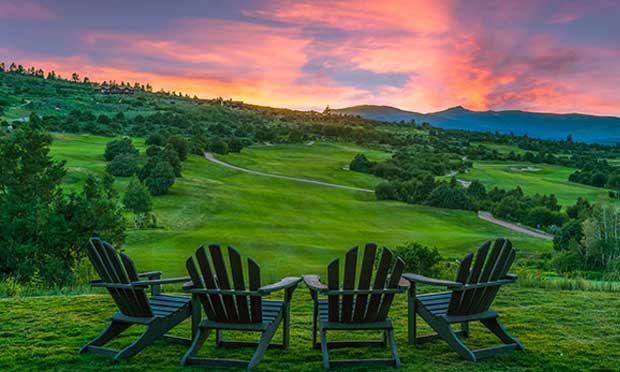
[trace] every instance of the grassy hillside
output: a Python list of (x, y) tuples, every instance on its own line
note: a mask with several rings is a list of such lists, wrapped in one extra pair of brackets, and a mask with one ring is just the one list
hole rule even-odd
[(571, 182), (568, 181), (568, 175), (572, 173), (574, 169), (566, 167), (544, 164), (531, 164), (520, 162), (475, 161), (474, 166), (469, 172), (458, 176), (459, 179), (468, 180), (478, 179), (488, 188), (495, 186), (506, 189), (511, 189), (519, 185), (527, 195), (536, 193), (545, 194), (552, 193), (556, 195), (560, 204), (565, 206), (574, 204), (578, 197), (585, 197), (592, 202), (601, 199), (607, 200), (607, 190)]
[[(476, 363), (464, 362), (440, 340), (414, 347), (407, 345), (406, 299), (403, 295), (397, 296), (390, 315), (395, 324), (396, 339), (402, 363), (401, 371), (533, 371), (537, 372), (560, 371), (618, 371), (620, 337), (616, 327), (620, 320), (620, 299), (616, 293), (602, 293), (546, 290), (512, 287), (502, 289), (495, 304), (507, 329), (525, 345), (526, 353), (516, 352)], [(127, 361), (114, 362), (102, 356), (76, 353), (80, 346), (99, 333), (105, 326), (108, 319), (116, 310), (109, 295), (91, 295), (71, 297), (49, 297), (0, 300), (0, 349), (0, 371), (134, 371), (138, 370), (179, 371), (206, 370), (179, 367), (180, 360), (187, 349), (181, 345), (158, 342)], [(256, 371), (323, 371), (320, 351), (311, 349), (311, 302), (306, 288), (298, 288), (293, 300), (291, 346), (289, 351), (268, 350)], [(201, 352), (202, 356), (237, 358), (250, 358), (253, 349), (215, 349), (212, 335)], [(338, 349), (330, 353), (333, 358), (385, 357), (389, 353), (386, 349)], [(472, 324), (472, 336), (466, 343), (475, 348), (494, 346), (498, 342), (477, 324)], [(110, 346), (119, 347), (131, 342), (140, 332), (141, 328), (132, 328)], [(172, 332), (184, 336), (189, 335), (189, 323), (185, 322)], [(357, 334), (359, 338), (379, 338), (376, 334)], [(367, 365), (349, 371), (364, 371), (375, 370)], [(430, 329), (419, 321), (421, 334), (427, 333)], [(248, 335), (227, 334), (227, 337), (248, 337)]]
[[(130, 230), (124, 249), (135, 259), (141, 270), (159, 269), (171, 275), (185, 274), (183, 262), (200, 244), (214, 242), (233, 245), (265, 265), (266, 274), (271, 278), (286, 274), (300, 274), (322, 270), (327, 262), (349, 247), (370, 241), (389, 246), (415, 241), (436, 247), (447, 257), (459, 257), (475, 248), (484, 240), (498, 236), (511, 237), (521, 252), (542, 252), (550, 249), (550, 243), (518, 234), (478, 219), (474, 213), (454, 210), (444, 210), (389, 201), (378, 201), (370, 194), (251, 175), (210, 163), (197, 156), (191, 156), (184, 164), (183, 178), (177, 180), (169, 195), (154, 198), (154, 211), (162, 228), (147, 230)], [(274, 171), (336, 182), (344, 181), (351, 173), (340, 168), (360, 150), (357, 146), (342, 144), (319, 144), (316, 152), (309, 146), (257, 147), (243, 150), (241, 155), (228, 156), (227, 160), (257, 164), (259, 159), (273, 159)], [(55, 158), (66, 159), (69, 170), (67, 182), (74, 184), (84, 179), (88, 173), (101, 173), (104, 168), (102, 153), (109, 138), (73, 135), (56, 135), (52, 150)], [(350, 184), (371, 186), (377, 179), (360, 173)], [(117, 186), (122, 190), (127, 180), (121, 180)], [(262, 170), (271, 170), (265, 163)], [(373, 152), (378, 157), (387, 155)]]

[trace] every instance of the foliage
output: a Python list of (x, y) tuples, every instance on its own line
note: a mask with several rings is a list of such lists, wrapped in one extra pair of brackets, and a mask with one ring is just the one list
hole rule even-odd
[(50, 135), (30, 125), (22, 125), (8, 136), (0, 137), (0, 244), (3, 248), (3, 253), (0, 257), (0, 271), (3, 276), (11, 276), (20, 281), (29, 281), (36, 275), (49, 284), (67, 284), (72, 282), (72, 269), (77, 266), (84, 256), (84, 249), (90, 236), (99, 235), (120, 246), (125, 236), (123, 217), (110, 189), (104, 187), (101, 182), (91, 177), (86, 180), (82, 192), (65, 195), (61, 186), (62, 180), (66, 173), (63, 162), (54, 162), (49, 155)]
[(105, 150), (104, 157), (106, 161), (111, 161), (117, 156), (121, 154), (131, 154), (136, 156), (140, 153), (133, 144), (131, 139), (126, 136), (125, 138), (114, 140), (108, 143)]
[(167, 161), (159, 160), (154, 166), (147, 177), (144, 179), (144, 183), (147, 187), (152, 195), (156, 196), (167, 194), (170, 188), (175, 182), (175, 175), (173, 167)]
[(133, 178), (128, 185), (122, 201), (125, 208), (134, 213), (134, 225), (136, 228), (140, 228), (144, 227), (147, 220), (147, 216), (152, 209), (152, 201), (148, 189), (137, 178)]
[(394, 255), (402, 258), (405, 263), (404, 272), (409, 272), (431, 277), (438, 277), (441, 271), (439, 264), (443, 259), (436, 247), (432, 249), (417, 242), (412, 242), (404, 245), (398, 246), (394, 249)]
[(368, 160), (364, 154), (360, 153), (358, 153), (351, 162), (349, 166), (350, 170), (359, 172), (368, 173), (370, 169), (375, 163), (372, 162)]
[(179, 160), (182, 161), (186, 160), (188, 155), (189, 147), (187, 140), (180, 136), (176, 135), (168, 138), (167, 144), (173, 149), (177, 152)]
[(114, 176), (125, 177), (129, 177), (133, 176), (136, 172), (138, 168), (138, 161), (137, 156), (132, 153), (121, 153), (108, 162), (106, 166), (106, 172)]
[(228, 145), (225, 141), (220, 138), (215, 138), (210, 142), (209, 146), (209, 150), (215, 153), (224, 155), (228, 153), (229, 149)]

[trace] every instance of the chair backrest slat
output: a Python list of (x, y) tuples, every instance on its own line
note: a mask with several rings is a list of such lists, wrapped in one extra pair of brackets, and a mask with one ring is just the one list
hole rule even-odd
[[(205, 247), (201, 246), (196, 252), (196, 256), (202, 275), (205, 287), (208, 289), (219, 289), (218, 285), (215, 279), (214, 274), (208, 259)], [(211, 320), (226, 322), (228, 317), (220, 294), (209, 294), (208, 297), (209, 298), (213, 308), (215, 317)]]
[[(88, 250), (88, 256), (95, 269), (99, 275), (101, 280), (105, 282), (119, 284), (129, 284), (133, 281), (138, 281), (138, 275), (132, 260), (128, 256), (124, 255), (119, 256), (114, 247), (98, 238), (92, 238)], [(121, 312), (125, 315), (135, 317), (153, 317), (146, 293), (144, 288), (127, 289), (117, 288), (107, 288), (110, 294)]]
[[(381, 254), (381, 256), (375, 275), (375, 279), (372, 288), (375, 289), (381, 289), (385, 288), (386, 281), (392, 261), (393, 255), (391, 251), (385, 248), (384, 248)], [(371, 321), (378, 318), (378, 313), (383, 294), (372, 294), (370, 298), (364, 320)]]
[[(463, 258), (460, 265), (459, 269), (457, 273), (456, 282), (465, 283), (468, 277), (473, 256), (472, 252)], [(453, 291), (450, 302), (448, 308), (448, 314), (458, 314), (461, 301), (463, 295), (463, 291)]]
[[(229, 246), (228, 249), (230, 265), (231, 265), (231, 274), (234, 288), (237, 290), (245, 290), (245, 285), (244, 281), (243, 268), (240, 254), (237, 250)], [(247, 296), (243, 295), (237, 295), (235, 297), (237, 308), (239, 321), (242, 323), (250, 323), (251, 321)]]
[[(247, 259), (248, 267), (249, 289), (253, 291), (258, 290), (261, 286), (260, 271), (260, 267), (253, 259), (249, 258)], [(260, 296), (250, 296), (251, 318), (252, 322), (257, 323), (262, 321), (262, 300)]]
[[(225, 262), (219, 245), (211, 244), (213, 245), (209, 245), (209, 251), (211, 255), (214, 270), (217, 276), (217, 284), (220, 289), (231, 289), (231, 288)], [(234, 296), (226, 294), (221, 296), (224, 303), (229, 322), (237, 322), (239, 318), (236, 307)]]
[(217, 322), (237, 324), (259, 323), (263, 320), (261, 295), (248, 295), (246, 288), (252, 291), (256, 291), (261, 287), (260, 268), (256, 262), (250, 258), (247, 259), (248, 269), (247, 284), (245, 278), (241, 255), (235, 248), (228, 246), (229, 265), (228, 269), (219, 245), (209, 245), (210, 260), (207, 254), (205, 247), (201, 246), (196, 252), (197, 263), (200, 268), (200, 275), (192, 257), (188, 258), (186, 265), (195, 289), (226, 290), (228, 294), (210, 293), (195, 293), (202, 303), (209, 320)]
[(508, 272), (516, 256), (516, 253), (509, 240), (501, 239), (497, 239), (490, 250), (491, 242), (484, 243), (478, 250), (473, 268), (470, 269), (473, 258), (473, 254), (468, 254), (462, 261), (457, 276), (456, 281), (464, 284), (488, 284), (485, 287), (453, 291), (448, 310), (448, 315), (472, 315), (488, 310), (496, 296), (502, 283), (495, 283), (504, 277)]
[[(189, 257), (186, 261), (186, 267), (194, 288), (202, 289), (206, 287), (201, 276), (197, 268), (193, 257)], [(196, 296), (202, 304), (206, 314), (209, 319), (217, 319), (218, 317), (213, 309), (213, 305), (209, 296), (205, 295)]]
[[(394, 259), (393, 254), (389, 249), (384, 248), (374, 278), (372, 290), (378, 292), (370, 295), (366, 293), (328, 294), (328, 318), (330, 322), (353, 323), (364, 323), (382, 321), (386, 319), (394, 297), (394, 293), (386, 293), (386, 290), (397, 289), (404, 266), (404, 262), (399, 258)], [(369, 242), (365, 247), (360, 273), (360, 278), (356, 288), (355, 279), (357, 268), (358, 247), (354, 247), (348, 250), (345, 256), (345, 263), (344, 267), (345, 273), (341, 289), (339, 273), (339, 259), (337, 258), (331, 261), (328, 266), (327, 286), (329, 290), (337, 291), (341, 290), (348, 291), (368, 290), (372, 277), (377, 246)], [(392, 272), (389, 271), (393, 265)]]
[[(398, 257), (395, 264), (386, 287), (386, 288), (390, 289), (394, 289), (398, 287), (400, 280), (402, 274), (405, 266), (404, 261)], [(393, 292), (385, 294), (378, 313), (376, 320), (384, 320), (387, 316), (395, 295)]]
[[(367, 243), (364, 251), (362, 264), (360, 272), (360, 277), (358, 285), (358, 289), (366, 290), (370, 288), (370, 286), (375, 260), (377, 245), (373, 243)], [(358, 295), (355, 304), (355, 309), (353, 317), (353, 321), (361, 321), (366, 317), (367, 295)]]
[[(355, 288), (355, 282), (357, 266), (357, 261), (358, 247), (356, 246), (347, 251), (345, 258), (345, 265), (343, 283), (343, 289), (351, 290)], [(341, 316), (340, 318), (342, 322), (347, 322), (351, 321), (353, 312), (353, 303), (354, 295), (342, 295)]]
[[(339, 259), (337, 258), (328, 263), (328, 289), (332, 290), (336, 290), (340, 289), (339, 284)], [(328, 317), (329, 321), (334, 322), (340, 322), (340, 299), (338, 295), (328, 295)]]
[[(487, 241), (479, 248), (475, 258), (475, 262), (473, 267), (467, 279), (467, 284), (475, 284), (479, 282), (486, 259), (488, 251), (491, 245), (491, 241)], [(459, 313), (469, 313), (473, 299), (477, 298), (476, 293), (479, 292), (479, 289), (473, 289), (464, 291), (461, 301)]]

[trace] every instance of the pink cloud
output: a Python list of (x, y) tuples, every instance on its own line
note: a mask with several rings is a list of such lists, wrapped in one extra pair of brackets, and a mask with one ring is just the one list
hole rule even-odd
[(32, 20), (48, 20), (56, 18), (56, 15), (54, 11), (33, 1), (27, 0), (0, 0), (0, 19)]

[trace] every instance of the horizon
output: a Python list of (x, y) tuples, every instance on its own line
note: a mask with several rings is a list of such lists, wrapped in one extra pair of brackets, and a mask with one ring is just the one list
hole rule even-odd
[(620, 3), (611, 1), (488, 4), (483, 1), (467, 2), (449, 1), (427, 4), (396, 1), (384, 6), (354, 2), (289, 2), (275, 0), (202, 4), (155, 2), (145, 4), (114, 2), (103, 4), (86, 4), (72, 1), (0, 0), (0, 61), (56, 71), (66, 77), (76, 72), (97, 81), (110, 80), (151, 83), (155, 90), (179, 91), (205, 99), (219, 96), (261, 105), (302, 110), (321, 110), (326, 106), (342, 108), (363, 105), (390, 106), (409, 111), (431, 113), (462, 105), (473, 111), (498, 111), (511, 110), (563, 114), (574, 113), (620, 117), (620, 102), (616, 87), (620, 85), (620, 43), (612, 36), (620, 33), (620, 25), (613, 20), (620, 14)]

